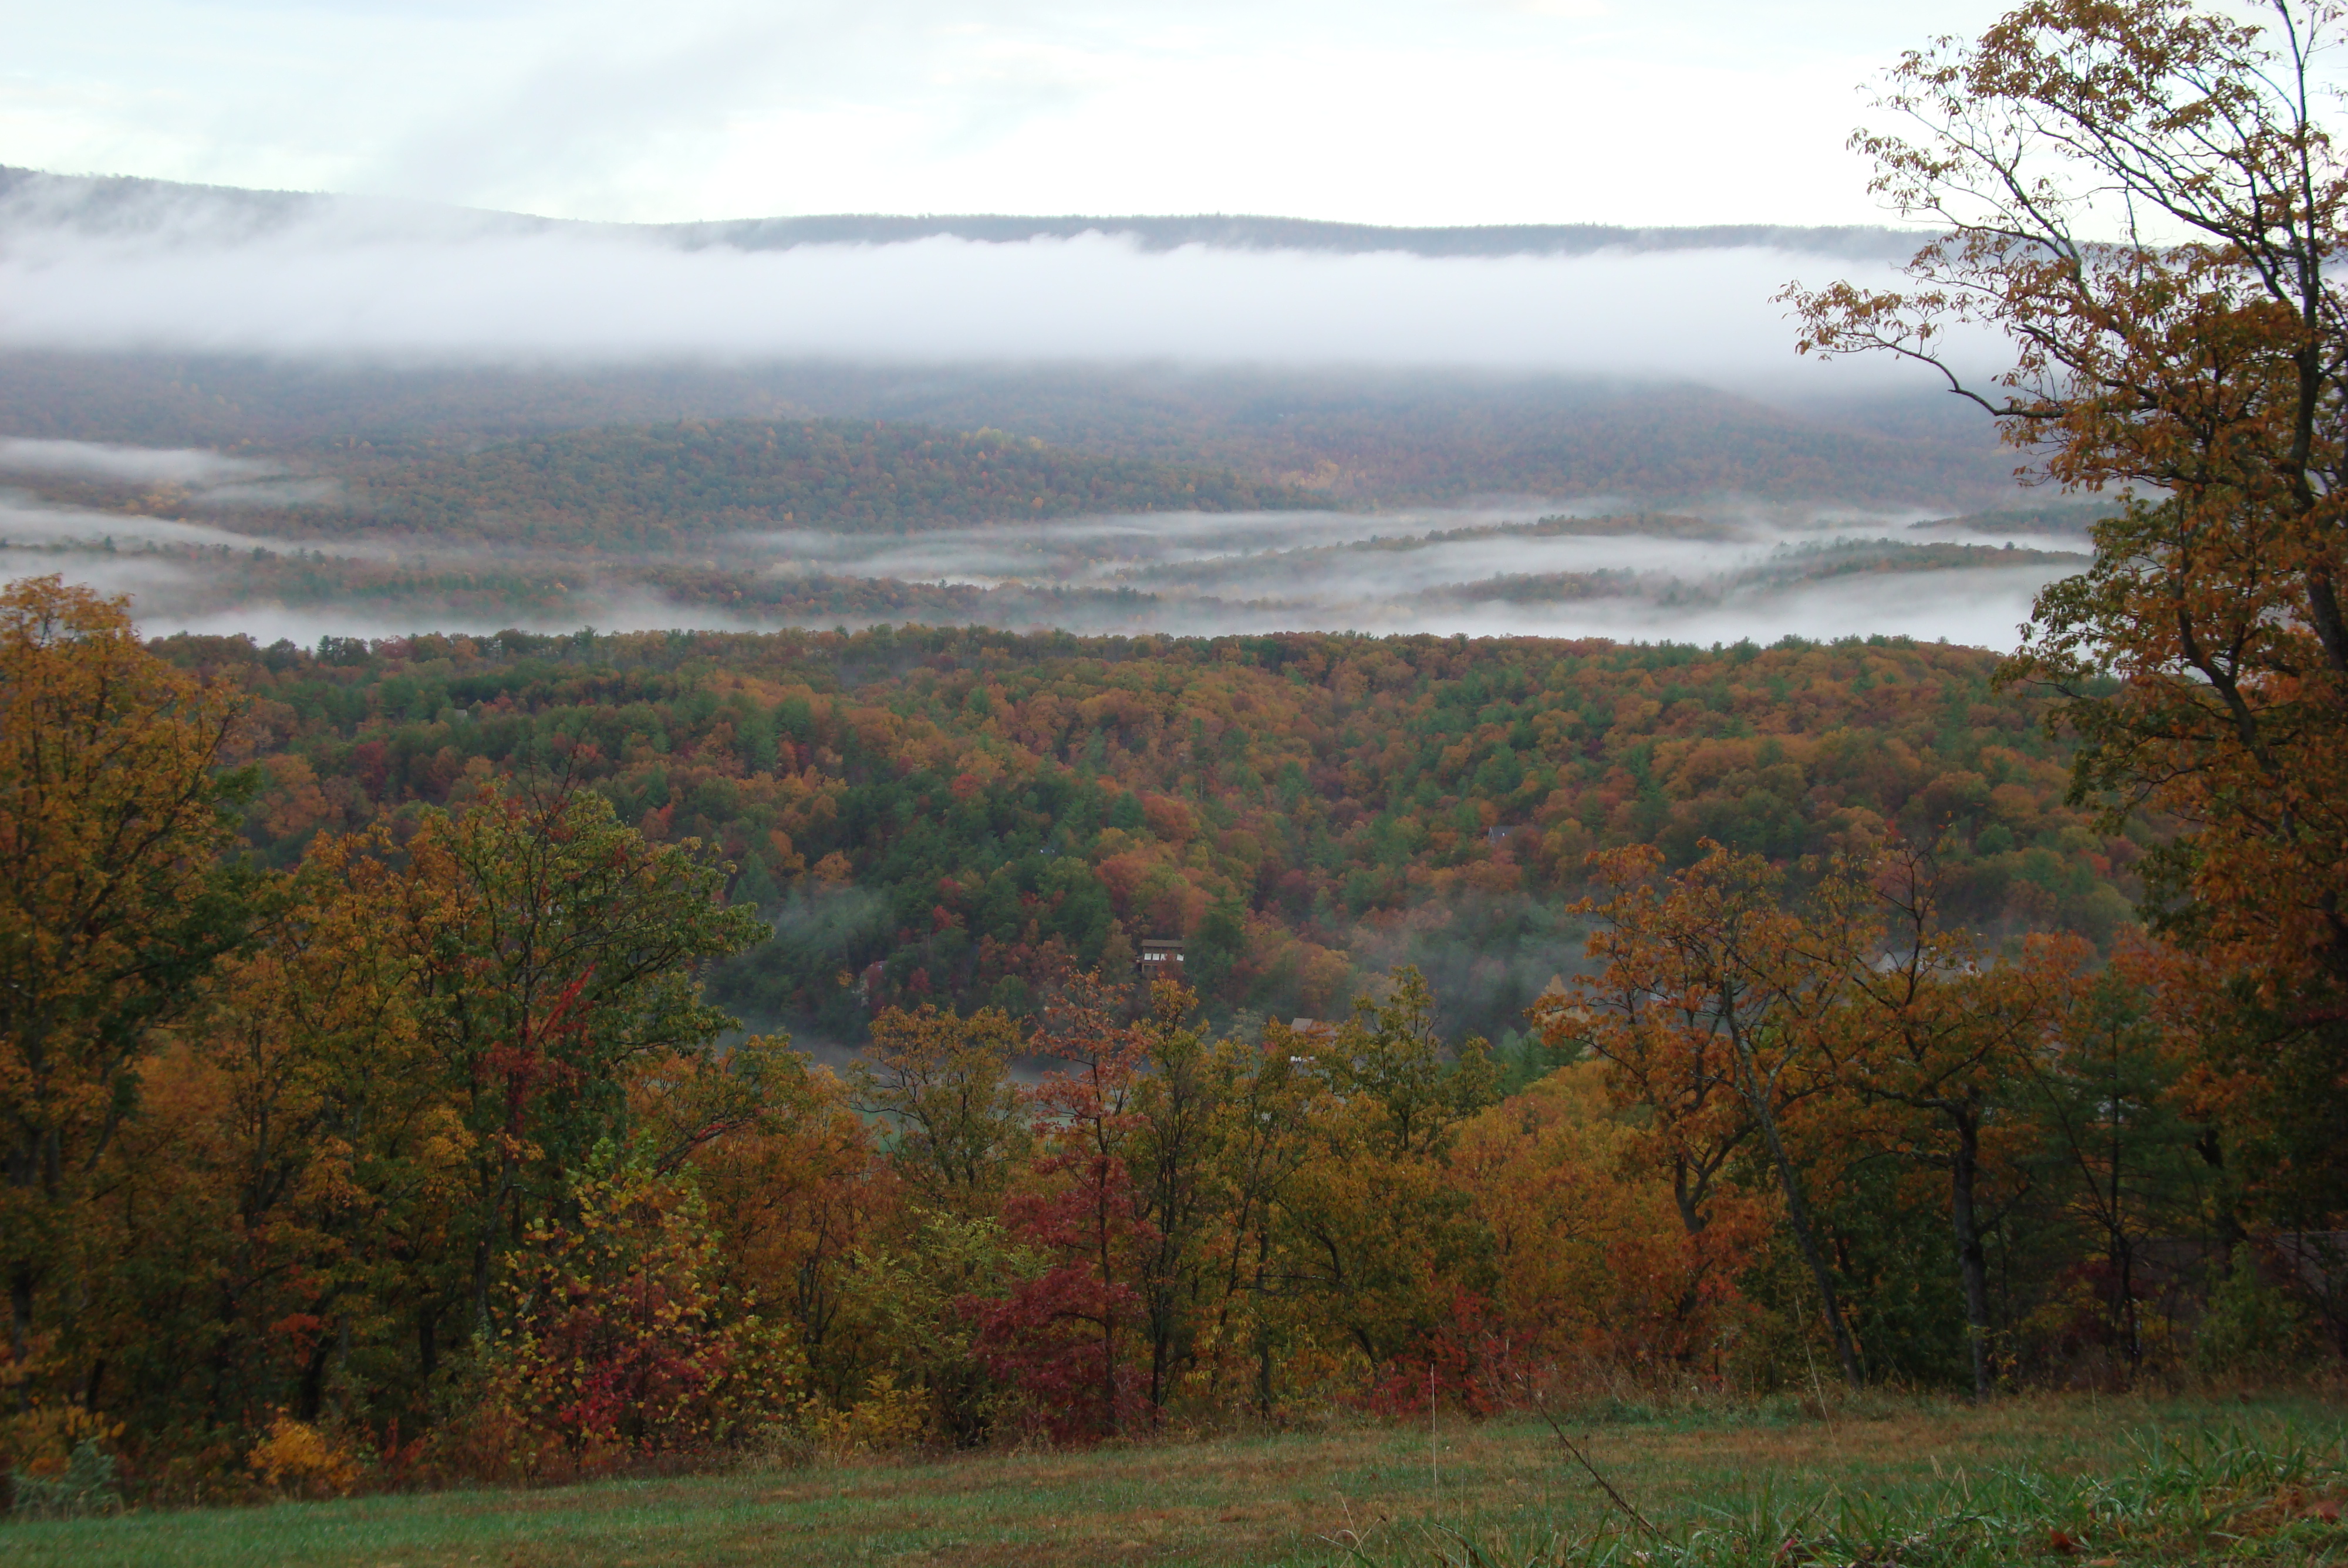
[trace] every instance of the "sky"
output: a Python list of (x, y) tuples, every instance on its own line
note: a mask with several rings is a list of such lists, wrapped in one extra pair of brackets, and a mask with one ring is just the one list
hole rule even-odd
[(1977, 33), (2002, 7), (1972, 0), (0, 0), (0, 162), (50, 170), (414, 198), (565, 217), (651, 220), (842, 212), (1259, 213), (1395, 224), (1528, 222), (1835, 224), (1886, 221), (1844, 139), (1866, 115), (1867, 81), (1936, 32)]

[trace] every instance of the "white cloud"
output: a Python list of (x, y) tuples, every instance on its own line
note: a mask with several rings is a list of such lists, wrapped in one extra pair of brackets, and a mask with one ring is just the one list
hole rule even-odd
[(521, 232), (487, 224), (466, 232), (445, 215), (403, 228), (396, 210), (355, 204), (243, 242), (177, 238), (171, 230), (100, 237), (58, 230), (18, 232), (0, 256), (0, 343), (21, 347), (144, 349), (473, 360), (824, 357), (938, 361), (1170, 360), (1200, 363), (1468, 365), (1797, 384), (1816, 389), (1896, 373), (1892, 366), (1818, 368), (1796, 361), (1790, 328), (1769, 295), (1790, 277), (1887, 276), (1862, 264), (1761, 249), (1460, 259), (1184, 248), (1148, 253), (1126, 238), (1097, 235), (996, 245), (941, 237), (898, 244), (806, 246), (784, 251), (682, 251), (650, 238), (606, 231)]
[(211, 450), (155, 448), (64, 440), (0, 438), (0, 471), (145, 484), (221, 485), (266, 478), (282, 471), (273, 463), (231, 457)]
[[(1565, 636), (1706, 642), (1881, 633), (2011, 649), (2036, 590), (2076, 563), (2000, 564), (1999, 542), (2044, 550), (2044, 536), (1968, 535), (1975, 563), (1937, 570), (1809, 577), (1805, 569), (1850, 558), (1810, 554), (1823, 546), (1874, 556), (1880, 541), (1944, 542), (1904, 527), (1913, 518), (1721, 503), (1696, 510), (1730, 526), (1714, 539), (1492, 529), (1564, 509), (1588, 518), (1618, 510), (1598, 498), (1574, 505), (1403, 511), (1374, 517), (1333, 513), (1150, 515), (942, 529), (904, 537), (792, 531), (713, 542), (711, 557), (731, 569), (783, 578), (869, 578), (1004, 588), (980, 613), (1017, 624), (1040, 612), (1079, 632), (1155, 630), (1212, 635), (1290, 630)], [(484, 552), (404, 541), (396, 559), (420, 568), (475, 569), (493, 559), (500, 570), (565, 579), (556, 605), (534, 610), (441, 608), (427, 590), (412, 599), (276, 605), (252, 594), (237, 559), (257, 541), (185, 523), (0, 505), (0, 577), (53, 571), (132, 595), (147, 630), (247, 631), (259, 638), (399, 634), (421, 629), (482, 633), (513, 624), (538, 630), (773, 627), (753, 611), (671, 601), (639, 579), (628, 559)], [(1489, 592), (1496, 576), (1612, 573), (1608, 591), (1584, 599), (1511, 600)], [(180, 548), (165, 554), (90, 549), (102, 538)], [(1141, 600), (1093, 594), (1054, 600), (1025, 589), (1134, 589)], [(345, 541), (341, 553), (389, 553)], [(822, 612), (803, 620), (828, 626), (843, 618)], [(1342, 548), (1376, 538), (1379, 548)]]

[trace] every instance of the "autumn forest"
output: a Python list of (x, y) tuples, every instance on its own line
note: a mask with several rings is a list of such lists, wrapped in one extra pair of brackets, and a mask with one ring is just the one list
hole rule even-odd
[[(1587, 1409), (1639, 1398), (1832, 1412), (1884, 1390), (1962, 1403), (2333, 1379), (2348, 1340), (2348, 304), (2329, 274), (2348, 242), (2348, 173), (2301, 89), (2336, 14), (2281, 4), (2279, 32), (2174, 0), (2034, 0), (1992, 33), (1902, 56), (1881, 89), (1915, 139), (1861, 138), (1881, 196), (1927, 230), (1892, 284), (1784, 285), (1803, 355), (1885, 360), (1946, 383), (1973, 425), (1790, 412), (1690, 385), (1060, 368), (368, 369), (124, 352), (0, 354), (0, 1473), (25, 1514), (588, 1479), (876, 1455), (1085, 1451), (1159, 1439)], [(2013, 602), (2029, 619), (1995, 651), (1913, 630), (1935, 605)], [(2167, 214), (2181, 240), (2086, 232), (2109, 190)], [(1989, 333), (2013, 361), (1987, 382), (1948, 344)], [(567, 629), (590, 581), (633, 630)]]

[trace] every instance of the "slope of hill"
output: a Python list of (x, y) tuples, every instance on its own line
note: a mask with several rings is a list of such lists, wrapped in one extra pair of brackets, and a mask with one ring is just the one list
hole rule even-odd
[(902, 531), (953, 524), (1173, 510), (1210, 512), (1329, 508), (1329, 499), (1292, 487), (1242, 478), (1225, 470), (1069, 453), (998, 431), (963, 433), (872, 421), (701, 422), (567, 431), (459, 451), (357, 442), (307, 455), (303, 477), (231, 487), (225, 505), (199, 491), (133, 478), (15, 472), (0, 448), (0, 477), (25, 482), (53, 504), (152, 515), (195, 508), (247, 532), (308, 537), (388, 533), (412, 538), (641, 551), (733, 533), (808, 528), (841, 532)]
[(1918, 421), (1901, 430), (1866, 429), (1846, 410), (1810, 415), (1704, 386), (1538, 375), (1064, 365), (672, 364), (565, 370), (302, 364), (244, 357), (0, 353), (0, 436), (270, 450), (333, 467), (351, 461), (353, 441), (448, 452), (562, 428), (698, 420), (879, 419), (970, 431), (990, 426), (1094, 457), (1230, 469), (1257, 483), (1298, 486), (1352, 507), (1453, 503), (1478, 497), (1619, 497), (1658, 507), (1719, 496), (1919, 509), (1988, 507), (2013, 497), (2012, 460), (1984, 424)]
[(1237, 511), (1328, 507), (1329, 501), (1291, 487), (1244, 479), (1228, 472), (1066, 452), (994, 430), (965, 434), (911, 425), (833, 421), (695, 423), (563, 432), (458, 455), (364, 456), (349, 464), (348, 525), (437, 535), (641, 548), (678, 538), (810, 526), (837, 531), (901, 530), (953, 523), (1167, 510)]
[[(1717, 650), (1581, 641), (1290, 635), (1189, 641), (909, 629), (893, 631), (408, 639), (258, 650), (243, 639), (176, 639), (156, 645), (182, 662), (236, 670), (274, 753), (250, 830), (266, 856), (287, 859), (314, 831), (353, 827), (407, 801), (443, 801), (472, 777), (555, 753), (655, 837), (702, 837), (736, 864), (735, 895), (771, 909), (776, 940), (726, 968), (716, 989), (731, 1006), (833, 1040), (854, 1039), (870, 999), (1025, 1005), (1059, 964), (1124, 963), (1143, 937), (1188, 935), (1193, 979), (1221, 1006), (1319, 1014), (1341, 1003), (1355, 976), (1405, 958), (1425, 965), (1458, 1028), (1499, 1033), (1581, 946), (1567, 910), (1591, 847), (1653, 841), (1684, 863), (1709, 838), (1787, 859), (1867, 841), (1890, 823), (1941, 845), (1950, 916), (1989, 927), (2065, 927), (2106, 938), (2128, 917), (2125, 870), (2137, 851), (2065, 803), (2066, 766), (2041, 727), (2042, 699), (1990, 685), (1993, 654), (1891, 640)], [(836, 978), (870, 970), (861, 993)]]

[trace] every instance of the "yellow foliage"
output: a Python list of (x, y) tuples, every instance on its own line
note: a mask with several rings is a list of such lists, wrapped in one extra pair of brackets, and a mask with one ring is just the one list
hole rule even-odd
[(922, 1390), (896, 1388), (892, 1373), (881, 1372), (868, 1379), (864, 1397), (844, 1409), (829, 1407), (811, 1399), (802, 1409), (798, 1422), (803, 1435), (827, 1459), (839, 1461), (861, 1453), (897, 1451), (914, 1447), (928, 1437), (931, 1404)]
[(359, 1475), (357, 1458), (337, 1445), (315, 1427), (280, 1414), (247, 1459), (251, 1469), (266, 1485), (298, 1495), (346, 1495)]
[(13, 1459), (15, 1467), (28, 1475), (47, 1478), (64, 1474), (74, 1450), (87, 1440), (108, 1448), (119, 1440), (125, 1429), (121, 1422), (110, 1422), (77, 1403), (36, 1403), (0, 1420), (0, 1455)]

